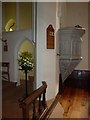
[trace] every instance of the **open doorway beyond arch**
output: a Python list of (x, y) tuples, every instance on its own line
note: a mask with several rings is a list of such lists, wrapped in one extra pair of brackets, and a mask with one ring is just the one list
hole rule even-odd
[[(19, 71), (18, 60), (17, 62), (18, 56), (18, 55), (20, 52), (27, 51), (31, 52), (34, 60), (35, 62), (35, 46), (34, 42), (27, 38), (26, 38), (22, 40), (18, 42), (18, 43), (15, 49), (15, 58), (14, 56), (15, 62), (14, 64), (15, 68), (15, 74), (16, 78), (15, 78), (17, 81), (17, 85), (20, 85), (20, 80), (25, 80), (25, 76), (23, 72)], [(34, 69), (28, 73), (28, 78), (30, 78), (30, 76), (34, 78), (35, 76), (35, 66)], [(35, 80), (34, 81), (35, 83)]]
[[(32, 58), (35, 62), (34, 58), (35, 60), (34, 55), (34, 47), (31, 42), (32, 41), (30, 41), (26, 39), (21, 43), (21, 44), (19, 48), (18, 55), (23, 52), (30, 52), (32, 54)], [(23, 71), (20, 70), (19, 72), (20, 80), (25, 80), (25, 76)], [(35, 72), (34, 68), (28, 72), (28, 76), (34, 78), (34, 70)]]

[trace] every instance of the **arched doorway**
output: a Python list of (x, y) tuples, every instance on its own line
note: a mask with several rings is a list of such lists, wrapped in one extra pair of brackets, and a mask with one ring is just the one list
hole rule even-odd
[[(23, 52), (28, 52), (32, 54), (32, 58), (34, 63), (34, 65), (33, 69), (27, 72), (27, 90), (29, 95), (33, 90), (34, 88), (34, 83), (35, 69), (35, 48), (33, 43), (32, 45), (32, 41), (27, 39), (28, 38), (24, 39), (20, 46), (19, 47), (18, 51), (18, 55)], [(23, 83), (24, 85), (25, 87), (26, 85), (26, 76), (25, 78), (26, 75), (24, 70), (19, 70), (21, 69), (18, 70), (19, 74), (19, 78), (21, 86)]]
[[(18, 58), (19, 53), (28, 51), (29, 52), (31, 53), (33, 58), (35, 64), (35, 47), (35, 46), (33, 42), (27, 38), (26, 38), (20, 42), (16, 48), (16, 52), (15, 50), (16, 54), (15, 58), (16, 57), (15, 59), (17, 60)], [(28, 87), (28, 93), (31, 93), (33, 90), (35, 86), (35, 81), (36, 83), (35, 78), (35, 66), (34, 64), (34, 68), (30, 71), (28, 73), (28, 79), (27, 77), (28, 81), (27, 79)], [(16, 64), (17, 62), (17, 65), (15, 65), (16, 71), (16, 76), (18, 76), (17, 83), (17, 85), (24, 84), (25, 84), (26, 80), (25, 82), (26, 78), (25, 80), (25, 72), (23, 70), (19, 70), (19, 66), (17, 61)]]
[[(32, 55), (33, 60), (35, 60), (34, 55), (35, 57), (34, 53), (35, 54), (34, 50), (34, 46), (30, 40), (26, 39), (21, 43), (21, 44), (18, 51), (18, 54), (23, 52), (27, 52), (26, 51), (31, 53)], [(19, 74), (21, 82), (23, 80), (25, 80), (23, 71), (20, 71)], [(28, 76), (33, 77), (34, 77), (34, 75), (35, 69), (31, 70), (29, 73), (28, 71)]]
[(9, 19), (9, 20), (6, 25), (5, 27), (5, 31), (8, 31), (6, 32), (10, 31), (14, 31), (16, 28), (16, 21), (13, 19)]
[[(32, 45), (34, 49), (34, 57), (36, 60), (36, 44), (35, 46), (36, 42), (36, 23), (35, 25), (36, 21), (36, 3), (31, 4), (34, 6), (32, 6), (33, 12), (32, 10), (33, 14), (34, 14), (32, 20), (33, 18), (32, 28), (33, 29), (29, 31), (31, 33), (29, 34), (28, 35), (28, 30), (27, 29), (27, 33), (23, 33), (23, 30), (22, 33), (23, 34), (18, 40), (16, 45), (15, 43), (14, 56), (14, 69), (15, 73), (14, 71), (15, 82), (17, 82), (17, 85), (20, 85), (20, 81), (18, 69), (18, 60), (17, 62), (18, 54), (19, 50), (22, 43), (26, 40), (30, 42), (31, 42)], [(35, 76), (34, 74), (35, 80), (36, 78), (36, 67), (34, 71), (35, 73), (34, 72)], [(34, 89), (36, 86), (36, 80), (34, 82)], [(35, 59), (35, 63), (36, 65), (36, 61)], [(24, 36), (24, 40), (23, 38)]]

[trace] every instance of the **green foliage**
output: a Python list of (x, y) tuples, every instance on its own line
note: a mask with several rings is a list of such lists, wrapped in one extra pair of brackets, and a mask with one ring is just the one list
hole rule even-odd
[(34, 66), (33, 57), (32, 59), (32, 54), (30, 52), (26, 51), (25, 52), (21, 52), (18, 57), (18, 62), (20, 69), (27, 70), (32, 70)]

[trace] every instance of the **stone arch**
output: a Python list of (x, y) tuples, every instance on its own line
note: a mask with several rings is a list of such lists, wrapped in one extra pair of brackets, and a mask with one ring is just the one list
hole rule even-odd
[(9, 32), (7, 31), (14, 31), (16, 28), (16, 21), (13, 19), (9, 19), (7, 23), (6, 22), (5, 31)]

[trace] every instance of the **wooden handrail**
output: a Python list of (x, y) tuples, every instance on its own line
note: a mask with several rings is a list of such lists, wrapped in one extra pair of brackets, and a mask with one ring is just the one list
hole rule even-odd
[(39, 94), (42, 94), (47, 87), (47, 85), (45, 81), (42, 82), (43, 85), (42, 86), (31, 93), (30, 96), (29, 96), (24, 100), (23, 101), (21, 105), (21, 106), (25, 105), (29, 105), (30, 104), (36, 99), (41, 95)]
[[(29, 96), (20, 103), (20, 107), (22, 108), (23, 115), (23, 119), (25, 120), (29, 120), (29, 105), (33, 104), (33, 111), (32, 109), (33, 113), (32, 118), (34, 120), (34, 119), (39, 120), (48, 120), (53, 111), (59, 100), (61, 96), (61, 94), (59, 91), (55, 98), (53, 102), (49, 108), (48, 107), (46, 103), (46, 99), (45, 96), (47, 85), (45, 81), (42, 82), (43, 85), (37, 89)], [(36, 104), (35, 104), (37, 100), (38, 97), (38, 108), (39, 106), (38, 111), (40, 113), (38, 117), (36, 111)], [(43, 105), (43, 109), (42, 111), (42, 106), (40, 105)], [(42, 97), (42, 101), (41, 99)]]
[[(41, 102), (43, 105), (43, 110), (44, 108), (43, 112), (45, 112), (47, 109), (46, 100), (45, 96), (47, 85), (45, 81), (42, 82), (43, 85), (37, 89), (32, 93), (29, 95), (31, 96), (29, 96), (25, 99), (20, 102), (20, 107), (22, 108), (23, 118), (25, 120), (25, 119), (29, 120), (29, 107), (32, 103), (33, 105), (33, 119), (36, 119), (37, 118), (36, 113), (36, 104), (35, 106), (38, 97), (39, 101), (39, 110), (38, 108), (40, 114), (41, 112), (41, 107), (40, 109), (41, 105)], [(41, 95), (43, 95), (42, 101), (41, 100)]]

